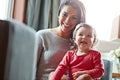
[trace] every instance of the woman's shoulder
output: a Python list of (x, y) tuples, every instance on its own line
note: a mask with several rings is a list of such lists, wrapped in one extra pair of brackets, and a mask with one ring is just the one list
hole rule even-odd
[(73, 55), (78, 51), (76, 50), (69, 50), (68, 49), (67, 54)]
[(68, 50), (68, 52), (73, 53), (77, 51), (76, 49), (72, 49)]
[(42, 29), (38, 31), (37, 30), (36, 34), (43, 34), (46, 33), (44, 34), (49, 33), (51, 32), (51, 29)]
[(56, 34), (53, 34), (52, 29), (42, 29), (44, 30), (40, 30), (36, 32), (36, 35), (39, 36), (51, 36)]
[(52, 38), (52, 34), (51, 29), (42, 29), (44, 30), (40, 30), (36, 32), (36, 37), (39, 38), (44, 38), (45, 39), (49, 37), (50, 35)]

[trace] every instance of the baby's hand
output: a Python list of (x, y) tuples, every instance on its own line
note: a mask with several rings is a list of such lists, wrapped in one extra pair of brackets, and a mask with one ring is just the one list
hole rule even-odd
[(72, 74), (74, 80), (75, 80), (81, 75), (80, 71), (78, 71)]
[(72, 75), (74, 80), (75, 80), (81, 75), (87, 73), (84, 71), (76, 71), (78, 72), (74, 72)]

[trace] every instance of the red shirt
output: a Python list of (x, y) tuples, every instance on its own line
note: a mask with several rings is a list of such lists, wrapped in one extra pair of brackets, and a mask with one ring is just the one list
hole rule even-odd
[(94, 79), (100, 78), (103, 74), (104, 73), (103, 62), (101, 58), (101, 54), (97, 51), (93, 50), (91, 50), (87, 53), (79, 56), (76, 55), (77, 50), (71, 50), (67, 52), (65, 56), (64, 56), (62, 60), (55, 71), (55, 72), (53, 76), (53, 80), (60, 80), (62, 76), (68, 68), (69, 67), (68, 73), (69, 71), (69, 76), (70, 80), (73, 80), (72, 73), (76, 72), (77, 71), (86, 71), (87, 73), (88, 74)]

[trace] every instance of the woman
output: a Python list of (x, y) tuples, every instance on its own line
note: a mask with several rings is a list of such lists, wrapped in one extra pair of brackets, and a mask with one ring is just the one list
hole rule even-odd
[(59, 22), (59, 23), (58, 27), (51, 29), (47, 29), (38, 31), (36, 35), (37, 35), (38, 40), (39, 44), (38, 55), (37, 63), (37, 67), (36, 80), (48, 80), (48, 76), (50, 72), (54, 71), (59, 63), (62, 59), (65, 54), (70, 48), (70, 39), (72, 35), (71, 35), (73, 30), (78, 23), (85, 22), (85, 9), (83, 4), (78, 0), (63, 0), (60, 6), (58, 14)]

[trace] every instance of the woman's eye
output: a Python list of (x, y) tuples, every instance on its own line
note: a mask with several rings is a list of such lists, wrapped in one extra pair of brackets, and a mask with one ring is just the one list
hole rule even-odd
[(63, 16), (67, 17), (67, 14), (65, 13), (63, 13)]
[(79, 19), (75, 16), (74, 16), (71, 18), (76, 20)]

